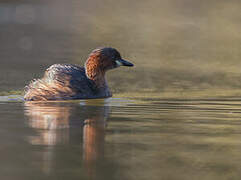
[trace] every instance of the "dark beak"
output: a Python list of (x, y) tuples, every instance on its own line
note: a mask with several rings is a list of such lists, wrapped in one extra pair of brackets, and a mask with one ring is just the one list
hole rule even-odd
[(135, 66), (133, 64), (123, 59), (118, 59), (120, 60), (116, 60), (117, 65), (120, 66), (130, 66), (128, 67)]

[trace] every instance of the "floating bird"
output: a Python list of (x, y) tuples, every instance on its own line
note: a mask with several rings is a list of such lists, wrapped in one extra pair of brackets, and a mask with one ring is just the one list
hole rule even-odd
[(43, 78), (34, 80), (27, 86), (25, 88), (25, 92), (24, 99), (28, 101), (35, 101), (58, 100), (86, 99), (101, 98), (106, 98), (112, 96), (111, 90), (110, 92), (105, 76), (106, 71), (116, 68), (120, 66), (133, 66), (133, 64), (121, 58), (120, 53), (116, 49), (108, 47), (103, 48), (98, 48), (92, 51), (87, 59), (85, 63), (85, 67), (69, 64), (55, 64), (51, 66), (46, 70)]

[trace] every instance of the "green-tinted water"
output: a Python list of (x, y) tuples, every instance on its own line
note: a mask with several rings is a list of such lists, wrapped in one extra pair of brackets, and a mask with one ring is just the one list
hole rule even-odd
[(115, 92), (126, 92), (128, 86), (128, 92), (142, 92), (150, 89), (156, 92), (168, 91), (172, 88), (176, 91), (214, 89), (241, 89), (241, 74), (240, 70), (241, 62), (241, 21), (240, 0), (203, 0), (152, 0), (148, 1), (142, 0), (124, 0), (116, 2), (107, 0), (87, 2), (83, 0), (47, 0), (37, 0), (33, 1), (27, 0), (0, 0), (0, 37), (1, 41), (0, 48), (0, 91), (20, 90), (34, 78), (40, 78), (47, 67), (55, 63), (70, 63), (83, 64), (91, 50), (100, 46), (111, 46), (116, 48), (121, 52), (122, 56), (135, 64), (135, 68), (130, 69), (124, 68), (107, 73), (109, 84)]

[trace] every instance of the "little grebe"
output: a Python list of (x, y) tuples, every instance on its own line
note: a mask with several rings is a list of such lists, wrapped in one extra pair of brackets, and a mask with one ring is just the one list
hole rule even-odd
[(29, 85), (25, 87), (25, 92), (24, 99), (28, 101), (60, 100), (82, 99), (97, 98), (102, 98), (111, 97), (112, 95), (108, 87), (105, 77), (105, 71), (116, 68), (120, 66), (133, 66), (133, 64), (127, 61), (122, 59), (120, 53), (116, 49), (108, 47), (103, 48), (98, 48), (92, 51), (89, 56), (85, 63), (85, 67), (81, 67), (76, 65), (68, 64), (55, 64), (51, 66), (46, 70), (43, 78), (41, 79), (33, 80)]

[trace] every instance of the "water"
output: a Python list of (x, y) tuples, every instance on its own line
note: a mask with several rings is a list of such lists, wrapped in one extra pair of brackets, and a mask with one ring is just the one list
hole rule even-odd
[[(240, 79), (241, 53), (241, 21), (240, 0), (214, 0), (210, 1), (196, 0), (132, 0), (113, 1), (107, 0), (98, 1), (70, 0), (34, 0), (0, 0), (0, 149), (1, 153), (0, 164), (0, 179), (8, 180), (49, 179), (78, 179), (129, 180), (192, 179), (213, 180), (240, 179), (241, 123), (241, 83)], [(46, 68), (55, 63), (70, 63), (83, 65), (90, 51), (99, 46), (109, 46), (117, 48), (124, 58), (135, 64), (134, 68), (120, 68), (107, 73), (108, 82), (114, 97), (102, 100), (84, 100), (53, 102), (23, 102), (23, 87), (34, 78), (40, 78)]]
[(55, 102), (18, 102), (14, 101), (8, 102), (4, 101), (0, 102), (0, 112), (1, 116), (0, 127), (1, 139), (0, 144), (2, 157), (0, 164), (0, 175), (1, 179), (85, 179), (155, 179), (239, 179), (241, 163), (240, 155), (241, 143), (241, 104), (239, 99), (188, 100), (172, 99), (150, 99), (140, 98), (136, 99), (110, 98), (103, 100), (90, 100)]

